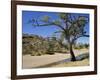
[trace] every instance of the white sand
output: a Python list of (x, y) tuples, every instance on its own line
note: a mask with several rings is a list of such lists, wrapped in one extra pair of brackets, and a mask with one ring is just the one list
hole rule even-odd
[[(53, 55), (48, 55), (38, 56), (24, 55), (23, 56), (23, 68), (32, 68), (41, 66), (49, 64), (60, 61), (65, 59), (70, 58), (70, 54), (66, 54), (56, 53)], [(84, 53), (88, 52), (88, 50), (74, 50), (75, 54), (75, 56), (77, 56)]]

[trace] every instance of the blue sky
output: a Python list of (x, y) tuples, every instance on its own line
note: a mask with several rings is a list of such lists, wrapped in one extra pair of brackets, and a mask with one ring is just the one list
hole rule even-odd
[[(39, 35), (44, 37), (48, 37), (52, 36), (54, 32), (58, 30), (59, 29), (55, 26), (54, 25), (52, 26), (36, 27), (33, 27), (31, 23), (28, 23), (30, 19), (31, 20), (33, 18), (38, 19), (45, 15), (50, 16), (52, 20), (53, 19), (55, 19), (53, 20), (58, 19), (58, 14), (60, 13), (52, 12), (43, 12), (29, 11), (22, 11), (22, 31), (23, 33), (34, 34)], [(83, 38), (79, 38), (77, 41), (77, 42), (84, 43), (89, 43), (89, 38), (85, 37), (81, 37)], [(87, 33), (88, 35), (89, 33), (89, 23), (87, 23), (85, 29), (85, 30)], [(78, 15), (76, 16), (80, 15), (83, 16), (81, 15), (89, 17), (89, 14), (83, 14), (73, 13), (73, 15)]]

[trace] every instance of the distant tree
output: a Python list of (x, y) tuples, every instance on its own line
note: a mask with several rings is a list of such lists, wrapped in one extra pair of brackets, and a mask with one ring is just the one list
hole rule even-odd
[(85, 43), (84, 46), (85, 48), (89, 48), (89, 44)]
[(38, 19), (33, 18), (31, 22), (34, 27), (41, 27), (48, 26), (46, 27), (53, 25), (59, 28), (57, 32), (57, 33), (61, 33), (61, 36), (62, 34), (65, 41), (66, 39), (66, 43), (70, 44), (69, 45), (69, 48), (71, 56), (71, 60), (73, 61), (77, 61), (76, 60), (73, 50), (73, 45), (76, 40), (81, 37), (89, 37), (89, 35), (87, 35), (87, 34), (84, 28), (85, 28), (85, 26), (88, 22), (88, 17), (84, 16), (77, 15), (77, 16), (73, 14), (69, 13), (59, 13), (58, 18), (59, 19), (55, 19), (53, 20), (50, 16), (46, 15), (45, 15)]
[(84, 48), (84, 44), (80, 43), (82, 44), (79, 44), (79, 49), (83, 49)]

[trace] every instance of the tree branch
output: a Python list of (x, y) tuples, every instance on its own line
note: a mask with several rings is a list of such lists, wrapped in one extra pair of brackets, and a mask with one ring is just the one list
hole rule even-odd
[(31, 24), (35, 27), (46, 26), (50, 26), (54, 24), (48, 23), (46, 24)]
[(89, 37), (89, 35), (83, 35), (83, 37)]

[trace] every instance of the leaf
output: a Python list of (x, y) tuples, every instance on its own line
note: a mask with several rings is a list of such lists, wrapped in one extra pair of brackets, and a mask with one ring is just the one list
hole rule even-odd
[(60, 20), (55, 20), (54, 23), (56, 25), (61, 25), (61, 24)]
[(66, 20), (68, 17), (67, 13), (60, 13), (59, 15), (60, 19)]
[(45, 22), (49, 22), (50, 18), (50, 17), (46, 15), (42, 17), (41, 21)]

